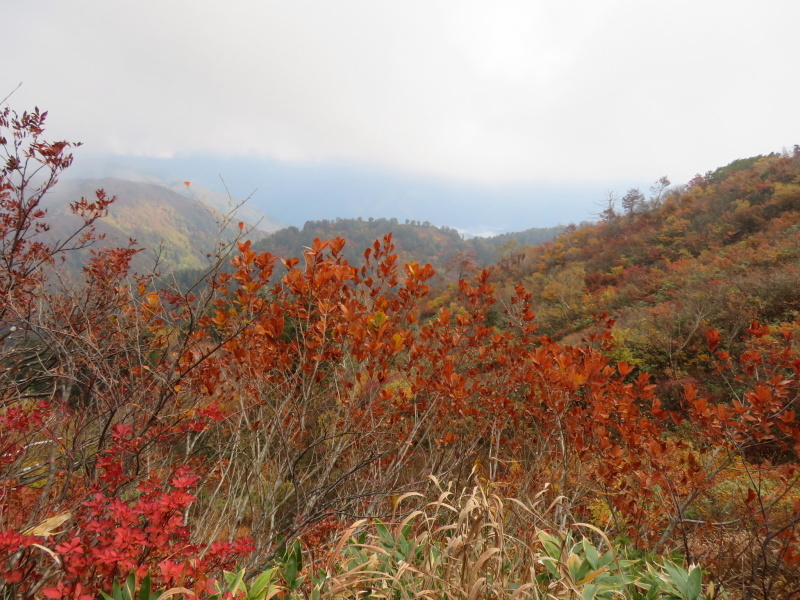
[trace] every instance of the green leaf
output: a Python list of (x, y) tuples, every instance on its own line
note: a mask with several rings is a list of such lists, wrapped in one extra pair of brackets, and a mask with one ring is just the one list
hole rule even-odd
[(651, 587), (659, 590), (663, 589), (667, 593), (677, 597), (679, 597), (681, 593), (674, 585), (674, 581), (666, 575), (670, 573), (659, 573), (650, 565), (648, 565), (648, 574), (647, 581)]
[(276, 569), (272, 568), (260, 574), (251, 585), (247, 596), (252, 600), (256, 600), (263, 597), (268, 593), (269, 587)]
[(590, 565), (592, 570), (596, 570), (600, 567), (599, 560), (599, 556), (597, 550), (587, 541), (589, 540), (584, 540), (583, 543), (585, 556)]
[(377, 523), (375, 526), (376, 531), (380, 537), (383, 547), (388, 550), (394, 547), (395, 541), (393, 536), (385, 525), (381, 523)]
[(412, 548), (410, 543), (404, 538), (397, 539), (397, 548), (401, 554), (400, 559), (402, 560), (410, 558)]
[(560, 560), (562, 546), (554, 537), (540, 531), (539, 536), (547, 556), (556, 560)]
[(287, 551), (285, 559), (285, 567), (284, 576), (287, 584), (290, 590), (296, 589), (297, 585), (297, 578), (298, 574), (302, 569), (302, 551), (300, 542), (297, 539)]
[(566, 564), (573, 580), (580, 581), (584, 576), (590, 572), (590, 568), (581, 557), (576, 554), (569, 554)]
[(151, 600), (151, 580), (149, 572), (142, 580), (138, 595), (138, 600)]
[(678, 588), (682, 598), (688, 598), (688, 588), (687, 583), (688, 577), (688, 573), (680, 567), (668, 561), (664, 561), (664, 566), (670, 576), (671, 583)]
[(113, 600), (122, 600), (122, 595), (120, 586), (119, 581), (115, 578), (113, 582), (112, 589), (112, 594)]
[(583, 589), (582, 596), (583, 600), (593, 600), (596, 595), (598, 590), (598, 586), (591, 584), (587, 584)]
[(226, 572), (224, 573), (228, 586), (225, 591), (233, 593), (240, 591), (246, 592), (246, 588), (243, 583), (244, 575), (244, 569), (240, 569), (235, 573)]
[(122, 591), (124, 599), (127, 600), (134, 600), (136, 597), (136, 576), (134, 571), (132, 571), (128, 576)]
[(696, 600), (699, 596), (701, 591), (702, 575), (701, 568), (695, 567), (689, 574), (687, 581), (686, 591), (687, 593), (687, 600)]
[[(609, 550), (599, 559), (598, 568), (612, 564), (614, 561), (614, 556), (613, 551)], [(629, 561), (628, 565), (629, 564), (633, 564), (634, 561)]]

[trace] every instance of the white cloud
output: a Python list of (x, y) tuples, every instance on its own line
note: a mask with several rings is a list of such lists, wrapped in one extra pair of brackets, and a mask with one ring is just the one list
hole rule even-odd
[(69, 139), (83, 139), (93, 151), (162, 156), (191, 152), (261, 155), (291, 160), (346, 160), (480, 182), (652, 179), (667, 173), (676, 181), (742, 156), (774, 150), (798, 142), (800, 82), (797, 78), (794, 49), (800, 4), (794, 0), (772, 0), (759, 3), (694, 1), (519, 1), (353, 0), (231, 1), (49, 2), (33, 0), (5, 8), (7, 50), (0, 57), (6, 88), (25, 82), (11, 102), (16, 108), (36, 104), (51, 109), (51, 130)]

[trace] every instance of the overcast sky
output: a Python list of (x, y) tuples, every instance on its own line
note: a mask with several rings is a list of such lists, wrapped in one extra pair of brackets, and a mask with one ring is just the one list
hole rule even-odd
[(190, 153), (261, 156), (296, 161), (344, 161), (480, 183), (652, 180), (666, 174), (676, 183), (740, 157), (780, 150), (800, 142), (800, 66), (798, 62), (799, 0), (582, 1), (295, 0), (19, 1), (3, 0), (4, 49), (0, 56), (0, 98), (23, 81), (9, 103), (19, 110), (37, 105), (50, 111), (49, 130), (55, 136), (84, 141), (90, 152), (161, 156)]

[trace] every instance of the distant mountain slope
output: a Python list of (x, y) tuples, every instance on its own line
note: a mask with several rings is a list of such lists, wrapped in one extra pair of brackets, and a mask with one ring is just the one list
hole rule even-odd
[(616, 320), (614, 335), (618, 345), (614, 356), (653, 374), (657, 379), (677, 381), (688, 377), (709, 381), (711, 377), (705, 333), (711, 329), (720, 330), (721, 344), (735, 350), (753, 321), (779, 327), (800, 325), (800, 148), (791, 156), (774, 154), (743, 159), (692, 180), (689, 184), (648, 200), (639, 190), (631, 190), (618, 206), (609, 206), (604, 221), (558, 237), (552, 244), (527, 249), (504, 261), (493, 277), (497, 287), (508, 290), (520, 280), (533, 296), (541, 333), (571, 341), (593, 326), (592, 314), (610, 313)]
[[(173, 169), (155, 167), (162, 161), (138, 157), (90, 156), (75, 162), (68, 172), (65, 181), (75, 178), (82, 179), (115, 179), (161, 186), (177, 193), (197, 200), (226, 215), (232, 208), (238, 206), (237, 215), (239, 219), (255, 226), (266, 234), (284, 228), (286, 224), (260, 208), (252, 198), (238, 196), (227, 191), (226, 182), (220, 179), (219, 172), (211, 168), (203, 173), (204, 177), (199, 181), (187, 173), (199, 174), (197, 169), (191, 169), (186, 166), (177, 166)], [(223, 190), (212, 189), (212, 185)]]
[(253, 237), (265, 235), (286, 227), (286, 224), (260, 209), (247, 199), (239, 199), (228, 194), (219, 192), (194, 182), (172, 182), (156, 183), (180, 194), (194, 199), (222, 214), (228, 214), (235, 209), (237, 219), (245, 222), (251, 226), (256, 228)]
[[(475, 238), (471, 239), (479, 255), (487, 249), (498, 249), (510, 245), (516, 245), (521, 247), (528, 246), (537, 246), (551, 241), (566, 231), (577, 229), (577, 226), (567, 226), (558, 225), (553, 227), (542, 227), (530, 228), (522, 231), (518, 231), (500, 234), (491, 237)], [(586, 222), (582, 222), (579, 227), (584, 227), (591, 224)], [(494, 261), (486, 260), (487, 263)]]
[[(228, 197), (194, 184), (161, 184), (112, 178), (97, 179), (67, 179), (60, 182), (45, 198), (43, 204), (52, 227), (50, 235), (55, 238), (63, 237), (77, 225), (77, 219), (69, 212), (69, 204), (82, 197), (93, 198), (96, 190), (101, 189), (118, 199), (111, 206), (108, 216), (98, 221), (97, 231), (105, 237), (96, 247), (126, 245), (132, 238), (144, 251), (136, 256), (134, 266), (138, 271), (152, 268), (158, 254), (162, 263), (161, 272), (181, 271), (189, 278), (208, 264), (206, 254), (213, 253), (218, 239), (228, 241), (237, 233), (239, 216), (222, 232), (223, 212), (231, 209)], [(356, 264), (360, 263), (365, 248), (388, 233), (392, 232), (401, 260), (433, 264), (438, 270), (447, 270), (449, 261), (460, 252), (480, 265), (494, 264), (498, 257), (498, 249), (511, 243), (519, 246), (553, 240), (565, 227), (538, 228), (486, 238), (463, 239), (457, 230), (414, 221), (400, 222), (396, 219), (345, 219), (308, 221), (302, 229), (291, 227), (265, 232), (264, 228), (273, 229), (278, 225), (268, 216), (247, 236), (256, 242), (255, 248), (284, 257), (301, 256), (304, 246), (310, 246), (316, 236), (325, 239), (341, 236), (348, 240), (345, 255)], [(88, 255), (84, 252), (67, 257), (69, 268), (79, 270)], [(246, 212), (246, 203), (241, 214), (256, 219), (264, 217), (259, 210)]]
[(448, 269), (448, 262), (457, 254), (461, 253), (472, 258), (479, 265), (493, 264), (498, 259), (498, 248), (512, 242), (522, 245), (533, 242), (538, 243), (552, 240), (565, 228), (559, 227), (530, 229), (519, 233), (505, 234), (488, 238), (473, 238), (466, 240), (453, 228), (435, 226), (427, 222), (409, 221), (402, 223), (395, 219), (359, 219), (307, 221), (302, 229), (291, 227), (277, 231), (257, 242), (254, 247), (261, 251), (268, 251), (282, 257), (301, 256), (304, 246), (310, 246), (314, 238), (327, 239), (341, 237), (348, 240), (343, 253), (353, 264), (360, 264), (364, 250), (386, 234), (392, 233), (397, 253), (402, 261), (409, 262), (429, 263), (439, 270)]
[[(79, 220), (69, 212), (69, 203), (84, 197), (92, 199), (97, 189), (103, 189), (108, 195), (117, 196), (117, 200), (110, 207), (108, 216), (98, 221), (97, 232), (106, 236), (99, 242), (98, 246), (126, 245), (131, 238), (145, 250), (137, 256), (135, 266), (139, 269), (151, 268), (157, 253), (164, 264), (163, 270), (202, 268), (207, 263), (206, 254), (214, 251), (218, 239), (229, 240), (234, 236), (235, 222), (220, 232), (222, 214), (194, 199), (158, 185), (110, 178), (63, 180), (45, 198), (42, 206), (48, 210), (48, 221), (51, 225), (50, 235), (58, 239), (74, 228)], [(69, 266), (78, 269), (86, 254), (69, 257)]]
[(319, 162), (283, 161), (254, 156), (180, 155), (168, 158), (82, 154), (70, 169), (71, 173), (83, 177), (151, 178), (181, 186), (183, 180), (222, 192), (221, 179), (236, 198), (252, 197), (248, 204), (297, 227), (310, 220), (345, 218), (397, 218), (402, 224), (407, 219), (420, 220), (453, 227), (475, 235), (508, 232), (542, 224), (549, 225), (587, 219), (595, 210), (595, 202), (605, 196), (605, 191), (633, 183), (608, 180), (590, 182), (572, 181), (535, 181), (503, 185), (483, 185), (412, 174), (364, 165)]

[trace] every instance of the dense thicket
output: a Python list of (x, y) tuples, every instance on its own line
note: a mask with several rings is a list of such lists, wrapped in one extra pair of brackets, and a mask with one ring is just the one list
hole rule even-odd
[(613, 332), (618, 347), (615, 355), (656, 377), (661, 382), (692, 380), (711, 386), (715, 394), (726, 395), (727, 384), (718, 381), (707, 349), (705, 331), (718, 329), (722, 346), (736, 353), (743, 351), (743, 336), (754, 321), (777, 327), (800, 318), (800, 170), (800, 152), (790, 156), (774, 154), (739, 160), (706, 175), (695, 177), (689, 185), (664, 191), (626, 212), (612, 202), (599, 223), (562, 235), (551, 244), (522, 250), (504, 261), (492, 280), (498, 288), (512, 289), (521, 280), (532, 295), (540, 331), (560, 339), (575, 340), (592, 324), (592, 315), (607, 312), (617, 319)]
[[(0, 180), (0, 338), (0, 584), (4, 597), (80, 598), (131, 572), (151, 574), (155, 585), (185, 585), (202, 595), (222, 567), (266, 565), (296, 538), (327, 560), (343, 547), (327, 545), (332, 534), (363, 518), (404, 519), (397, 511), (406, 492), (436, 493), (438, 481), (449, 481), (457, 491), (477, 486), (487, 498), (497, 493), (550, 507), (548, 523), (564, 531), (578, 521), (590, 522), (600, 540), (617, 537), (637, 552), (682, 552), (687, 561), (702, 560), (714, 578), (755, 597), (787, 597), (796, 589), (800, 550), (798, 471), (800, 427), (796, 417), (800, 375), (800, 323), (749, 324), (738, 349), (727, 350), (724, 330), (697, 325), (704, 357), (720, 380), (729, 380), (733, 396), (710, 397), (695, 382), (680, 381), (679, 406), (665, 406), (634, 346), (614, 344), (618, 332), (606, 314), (571, 345), (538, 332), (534, 309), (551, 296), (573, 311), (571, 278), (586, 286), (590, 276), (629, 279), (633, 265), (614, 271), (639, 244), (623, 240), (616, 255), (603, 245), (633, 232), (683, 232), (644, 259), (686, 278), (681, 261), (712, 257), (712, 238), (723, 255), (743, 240), (729, 223), (754, 222), (751, 239), (796, 218), (797, 158), (772, 156), (752, 165), (763, 188), (752, 193), (752, 171), (733, 171), (719, 181), (704, 177), (651, 212), (632, 213), (559, 238), (553, 246), (501, 262), (506, 277), (516, 269), (523, 282), (510, 287), (498, 272), (464, 270), (445, 298), (431, 298), (432, 266), (399, 261), (391, 234), (360, 249), (358, 266), (347, 260), (345, 239), (315, 240), (295, 259), (256, 251), (250, 242), (223, 245), (203, 284), (182, 293), (129, 270), (134, 248), (98, 249), (84, 269), (82, 286), (59, 285), (58, 260), (72, 245), (92, 242), (94, 224), (112, 200), (104, 195), (74, 203), (84, 232), (59, 246), (39, 241), (46, 224), (40, 198), (70, 161), (68, 144), (43, 142), (43, 113), (16, 115), (6, 109), (0, 122), (6, 158)], [(747, 191), (745, 213), (709, 233), (693, 206), (728, 205), (725, 188)], [(471, 597), (493, 590), (492, 553), (476, 559)], [(770, 264), (792, 265), (794, 224), (771, 246)], [(514, 540), (541, 539), (543, 522), (514, 520)], [(602, 299), (611, 282), (581, 292), (577, 306), (582, 319), (594, 292)], [(526, 570), (520, 585), (537, 583), (536, 570)], [(565, 329), (545, 311), (544, 327)], [(537, 272), (555, 284), (537, 289)], [(579, 592), (587, 598), (592, 580), (581, 580)], [(792, 313), (792, 307), (775, 312), (777, 321)], [(298, 586), (296, 596), (314, 593)]]

